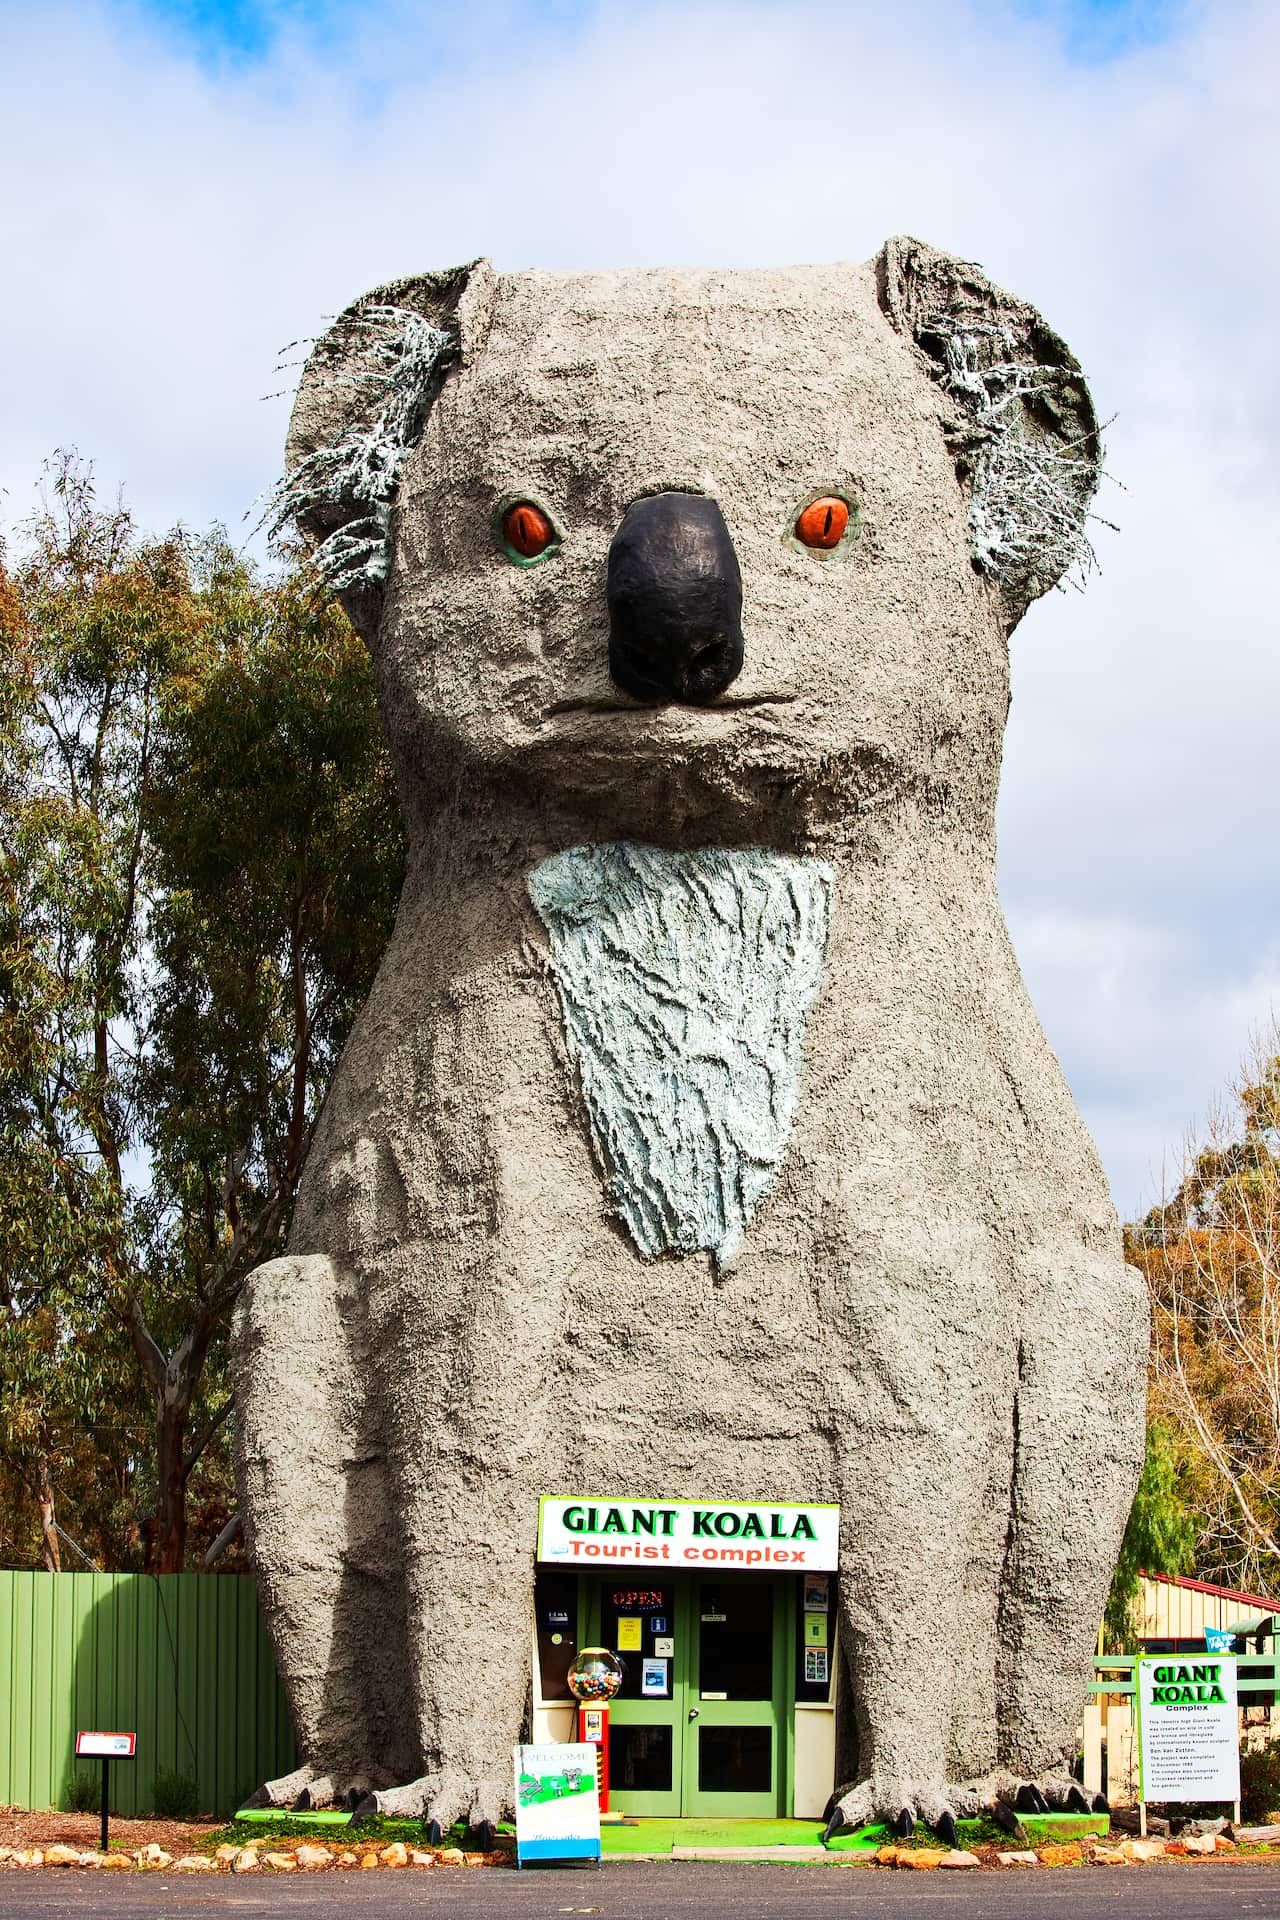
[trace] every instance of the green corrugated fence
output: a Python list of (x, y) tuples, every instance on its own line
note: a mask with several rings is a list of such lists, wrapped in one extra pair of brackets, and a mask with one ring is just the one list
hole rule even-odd
[[(76, 1730), (134, 1731), (138, 1758), (111, 1766), (112, 1808), (122, 1814), (151, 1812), (156, 1773), (193, 1775), (201, 1812), (230, 1811), (261, 1782), (296, 1765), (289, 1715), (251, 1578), (239, 1576), (0, 1572), (0, 1803), (35, 1809), (65, 1802), (64, 1787), (73, 1759)], [(98, 1762), (80, 1763), (97, 1774)]]

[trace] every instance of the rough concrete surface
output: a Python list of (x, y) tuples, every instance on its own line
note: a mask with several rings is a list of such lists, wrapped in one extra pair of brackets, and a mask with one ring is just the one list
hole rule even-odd
[[(295, 473), (328, 440), (349, 447), (386, 417), (357, 376), (365, 310), (411, 312), (450, 335), (454, 354), (423, 399), (420, 438), (399, 452), (385, 569), (367, 564), (345, 601), (370, 643), (409, 831), (410, 868), (391, 946), (333, 1086), (308, 1163), (288, 1256), (253, 1275), (236, 1320), (240, 1479), (251, 1546), (305, 1761), (274, 1797), (371, 1782), (388, 1808), (493, 1818), (510, 1798), (510, 1750), (525, 1713), (537, 1495), (566, 1488), (627, 1496), (840, 1501), (847, 1815), (958, 1810), (1002, 1777), (1060, 1782), (1089, 1676), (1093, 1639), (1142, 1454), (1145, 1302), (1122, 1257), (1105, 1178), (1027, 998), (996, 898), (994, 816), (1008, 684), (1007, 632), (1078, 547), (1098, 454), (1092, 406), (1075, 362), (1037, 314), (964, 264), (904, 240), (867, 265), (742, 272), (496, 273), (485, 263), (380, 289), (337, 322), (303, 373), (288, 453)], [(566, 1018), (566, 950), (529, 895), (571, 850), (629, 845), (753, 873), (771, 856), (825, 864), (831, 918), (816, 995), (778, 1054), (800, 1089), (740, 1244), (646, 1257), (629, 1223), (581, 1035)], [(640, 704), (610, 682), (606, 559), (626, 508), (658, 491), (711, 495), (721, 508), (743, 576), (743, 670), (711, 705)], [(542, 506), (561, 544), (540, 564), (514, 565), (497, 536), (503, 502)], [(856, 537), (824, 555), (790, 537), (799, 508), (826, 490), (855, 506)], [(312, 538), (368, 523), (368, 502), (341, 496), (301, 505)], [(666, 1112), (679, 1131), (699, 1104), (675, 1089)], [(721, 1124), (712, 1078), (699, 1126)], [(696, 1162), (692, 1136), (666, 1145)]]

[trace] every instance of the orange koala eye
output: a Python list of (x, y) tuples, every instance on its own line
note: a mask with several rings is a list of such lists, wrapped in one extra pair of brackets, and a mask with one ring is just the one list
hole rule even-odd
[(518, 502), (506, 511), (502, 524), (503, 538), (512, 549), (523, 557), (531, 559), (542, 555), (551, 545), (555, 537), (551, 523), (545, 513), (531, 502)]
[(815, 549), (832, 549), (838, 545), (848, 527), (849, 517), (849, 505), (838, 496), (824, 496), (807, 505), (796, 519), (795, 536), (802, 544)]

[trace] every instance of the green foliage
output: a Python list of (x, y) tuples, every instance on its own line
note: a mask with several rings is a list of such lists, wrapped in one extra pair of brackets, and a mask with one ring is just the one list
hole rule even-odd
[(93, 1812), (100, 1810), (102, 1793), (100, 1769), (73, 1767), (67, 1777), (61, 1800), (61, 1810), (79, 1813)]
[(1186, 1503), (1197, 1515), (1196, 1572), (1206, 1579), (1262, 1594), (1280, 1585), (1280, 1202), (1280, 1030), (1272, 1029), (1210, 1122), (1205, 1140), (1187, 1155), (1180, 1184), (1170, 1198), (1125, 1233), (1127, 1257), (1147, 1278), (1153, 1319), (1152, 1404), (1156, 1415), (1178, 1439)]
[(199, 1810), (198, 1784), (193, 1774), (181, 1771), (156, 1770), (153, 1789), (153, 1811), (156, 1818), (181, 1820), (193, 1817)]
[(99, 509), (87, 471), (66, 455), (49, 470), (49, 496), (8, 571), (0, 554), (0, 1547), (11, 1564), (29, 1563), (39, 1540), (33, 1494), (39, 1461), (49, 1460), (63, 1525), (103, 1567), (182, 1567), (189, 1504), (204, 1543), (224, 1525), (233, 1496), (227, 1447), (226, 1322), (247, 1271), (282, 1248), (310, 1135), (346, 1033), (368, 990), (394, 915), (404, 859), (398, 813), (364, 648), (302, 567), (266, 580), (232, 551), (222, 533), (143, 538), (123, 508)]
[(1242, 1748), (1240, 1759), (1241, 1807), (1243, 1821), (1248, 1824), (1263, 1824), (1280, 1806), (1280, 1745), (1270, 1743), (1258, 1749)]
[(1139, 1651), (1134, 1613), (1142, 1573), (1182, 1574), (1193, 1564), (1197, 1528), (1195, 1515), (1186, 1505), (1179, 1448), (1173, 1433), (1157, 1421), (1148, 1425), (1143, 1469), (1128, 1521), (1104, 1618), (1104, 1629), (1111, 1651)]
[[(422, 1820), (376, 1816), (356, 1824), (326, 1823), (320, 1827), (282, 1811), (278, 1816), (265, 1821), (232, 1820), (202, 1836), (199, 1844), (204, 1851), (216, 1851), (218, 1846), (278, 1841), (294, 1843), (309, 1840), (331, 1843), (339, 1841), (349, 1845), (382, 1846), (398, 1841), (411, 1846), (424, 1845), (425, 1824)], [(445, 1837), (443, 1845), (461, 1845), (466, 1835), (465, 1824), (457, 1823)]]

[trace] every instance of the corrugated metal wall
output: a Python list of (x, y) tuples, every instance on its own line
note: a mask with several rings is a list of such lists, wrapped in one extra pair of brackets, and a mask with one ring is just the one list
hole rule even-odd
[(1272, 1607), (1253, 1598), (1241, 1598), (1227, 1593), (1207, 1593), (1196, 1588), (1172, 1582), (1143, 1578), (1139, 1604), (1142, 1638), (1202, 1638), (1206, 1626), (1225, 1630), (1241, 1620), (1254, 1619), (1272, 1611)]
[(230, 1811), (261, 1782), (295, 1766), (292, 1728), (251, 1578), (231, 1576), (0, 1572), (0, 1803), (38, 1809), (62, 1802), (77, 1730), (135, 1731), (138, 1758), (111, 1765), (112, 1808), (123, 1814), (152, 1811), (154, 1778), (159, 1771), (194, 1775), (202, 1812)]

